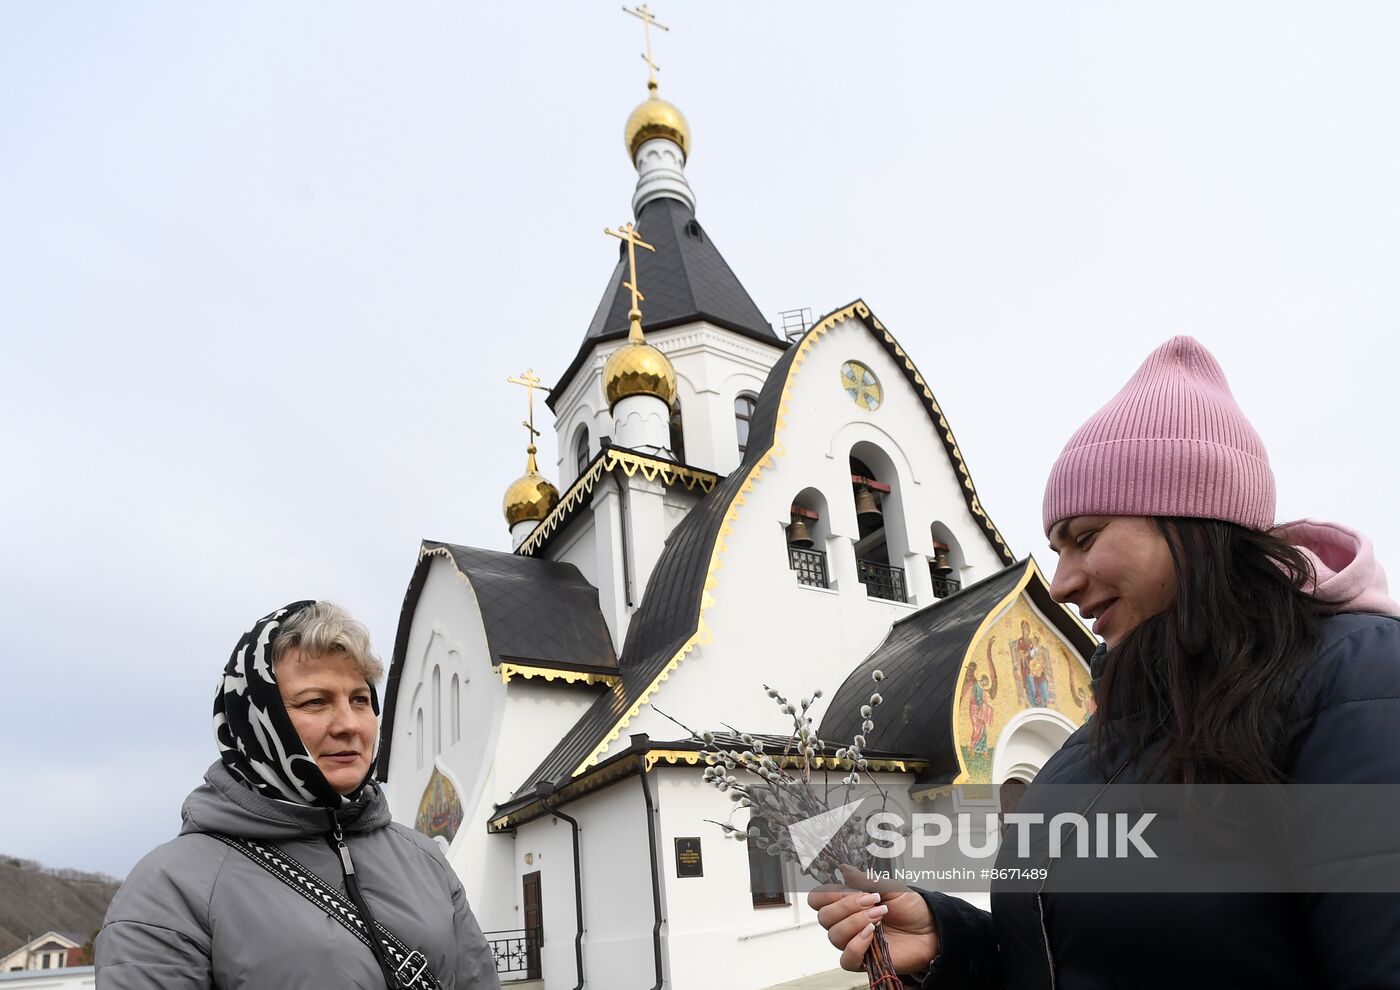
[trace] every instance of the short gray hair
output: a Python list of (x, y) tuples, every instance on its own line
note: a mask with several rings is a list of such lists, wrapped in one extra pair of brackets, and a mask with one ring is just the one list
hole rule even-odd
[(353, 661), (368, 682), (377, 683), (385, 673), (381, 661), (371, 650), (369, 633), (366, 627), (333, 602), (318, 601), (302, 610), (281, 625), (273, 644), (272, 663), (274, 668), (292, 650), (298, 650), (307, 656), (313, 657), (342, 652)]

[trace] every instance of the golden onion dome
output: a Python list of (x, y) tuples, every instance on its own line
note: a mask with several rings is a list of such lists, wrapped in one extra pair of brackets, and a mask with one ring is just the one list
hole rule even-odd
[(510, 485), (503, 500), (503, 510), (509, 526), (513, 528), (517, 523), (542, 521), (559, 502), (558, 489), (538, 472), (535, 456), (536, 448), (532, 445), (528, 448), (527, 473)]
[(642, 339), (639, 330), (626, 343), (611, 355), (605, 365), (603, 376), (606, 398), (610, 409), (624, 398), (636, 395), (656, 396), (670, 406), (676, 396), (676, 379), (674, 369), (666, 356)]
[(689, 127), (681, 111), (673, 104), (660, 98), (653, 93), (633, 110), (626, 123), (625, 136), (630, 158), (635, 159), (637, 151), (642, 143), (653, 138), (666, 138), (676, 143), (687, 158), (689, 153), (690, 135)]

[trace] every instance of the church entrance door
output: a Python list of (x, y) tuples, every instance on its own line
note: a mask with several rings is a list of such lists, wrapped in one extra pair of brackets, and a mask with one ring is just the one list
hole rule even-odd
[(542, 944), (541, 873), (537, 871), (522, 876), (527, 966), (527, 979), (537, 980), (541, 978), (540, 948)]

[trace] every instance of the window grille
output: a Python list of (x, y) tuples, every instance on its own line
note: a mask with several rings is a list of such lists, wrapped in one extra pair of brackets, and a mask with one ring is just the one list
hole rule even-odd
[(866, 586), (868, 596), (898, 602), (907, 602), (903, 569), (871, 561), (858, 559), (857, 564), (858, 579)]
[(791, 569), (796, 572), (799, 583), (806, 585), (823, 588), (829, 588), (826, 563), (826, 554), (822, 551), (800, 548), (789, 545), (788, 550)]
[(961, 590), (961, 581), (954, 579), (931, 574), (933, 593), (936, 598), (945, 598)]

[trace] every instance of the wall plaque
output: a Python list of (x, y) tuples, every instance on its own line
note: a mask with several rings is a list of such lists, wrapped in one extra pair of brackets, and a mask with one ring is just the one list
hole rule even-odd
[(676, 868), (678, 878), (703, 877), (703, 864), (700, 837), (676, 837), (675, 842)]

